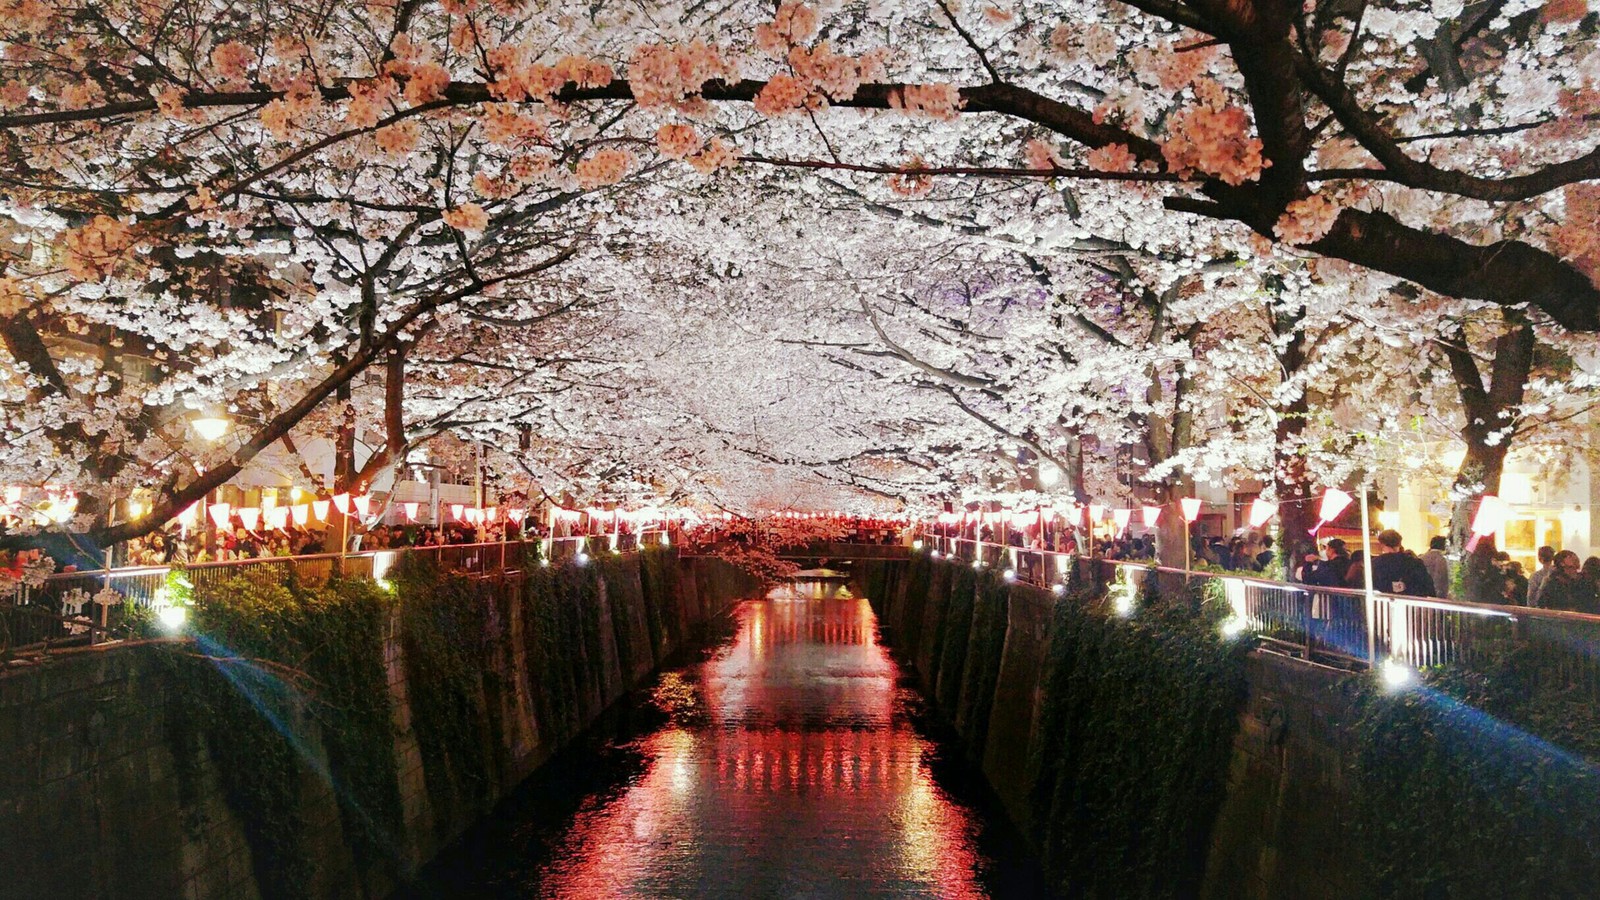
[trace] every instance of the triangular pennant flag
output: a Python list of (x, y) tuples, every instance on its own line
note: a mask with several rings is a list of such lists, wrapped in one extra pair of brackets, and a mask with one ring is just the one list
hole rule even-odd
[(333, 505), (341, 515), (348, 515), (350, 510), (350, 504), (351, 498), (348, 493), (341, 493), (333, 496), (332, 501)]
[(199, 512), (199, 504), (198, 501), (187, 507), (175, 517), (184, 528), (192, 528), (196, 523)]
[(404, 514), (409, 521), (415, 521), (419, 508), (419, 502), (404, 502), (402, 507)]
[(466, 508), (464, 504), (451, 504), (450, 508), (452, 517), (465, 522), (464, 513)]
[(1159, 506), (1144, 506), (1142, 509), (1142, 516), (1143, 524), (1147, 527), (1155, 527), (1158, 523), (1163, 508)]
[(484, 509), (484, 519), (487, 521), (497, 521), (498, 507), (494, 506)]
[(267, 527), (280, 531), (287, 529), (290, 512), (289, 507), (275, 507), (264, 510)]
[(1117, 509), (1112, 511), (1113, 518), (1116, 525), (1116, 530), (1118, 534), (1125, 532), (1131, 520), (1133, 511), (1130, 509)]
[(1196, 520), (1201, 511), (1202, 505), (1202, 501), (1198, 498), (1181, 498), (1180, 503), (1184, 517), (1187, 522), (1192, 523)]
[(207, 511), (210, 519), (218, 529), (226, 528), (231, 514), (231, 508), (230, 504), (223, 502), (217, 502), (210, 505)]
[(311, 503), (311, 507), (314, 515), (319, 521), (327, 522), (330, 508), (330, 501), (326, 500), (316, 500)]
[(1257, 528), (1262, 526), (1276, 514), (1278, 507), (1276, 502), (1257, 498), (1250, 504), (1248, 519), (1250, 527)]
[(351, 498), (351, 502), (361, 518), (367, 518), (370, 514), (370, 508), (371, 500), (370, 495), (363, 495)]
[(523, 508), (507, 508), (506, 514), (509, 521), (520, 523), (524, 520), (527, 510)]
[(250, 508), (241, 508), (235, 511), (241, 522), (248, 531), (256, 531), (260, 522), (261, 509), (252, 507)]
[(309, 504), (299, 504), (291, 507), (294, 524), (302, 527), (307, 525), (309, 521), (311, 513), (311, 508)]

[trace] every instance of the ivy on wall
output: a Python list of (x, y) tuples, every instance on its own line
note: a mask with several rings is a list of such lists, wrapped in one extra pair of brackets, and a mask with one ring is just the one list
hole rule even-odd
[[(266, 584), (239, 577), (198, 590), (193, 599), (194, 648), (165, 648), (160, 654), (174, 676), (165, 721), (178, 765), (180, 800), (193, 817), (198, 815), (200, 753), (209, 754), (226, 802), (240, 822), (250, 847), (257, 881), (264, 897), (304, 897), (312, 874), (305, 839), (302, 786), (307, 777), (327, 777), (338, 804), (342, 829), (360, 867), (392, 874), (401, 816), (393, 748), (392, 714), (383, 659), (383, 629), (390, 601), (368, 582), (335, 579), (323, 585)], [(326, 754), (326, 773), (317, 760), (318, 741)]]
[[(596, 564), (543, 567), (534, 559), (519, 577), (487, 578), (440, 570), (430, 558), (406, 554), (391, 572), (392, 595), (365, 580), (275, 583), (242, 578), (209, 585), (187, 597), (194, 644), (151, 647), (172, 676), (163, 718), (177, 764), (180, 802), (197, 830), (210, 771), (245, 834), (261, 895), (271, 900), (347, 890), (317, 868), (334, 851), (311, 843), (308, 814), (318, 778), (328, 780), (339, 807), (340, 828), (370, 894), (392, 889), (405, 855), (392, 700), (384, 655), (386, 629), (393, 616), (404, 657), (411, 726), (421, 751), (423, 778), (441, 838), (482, 812), (497, 798), (508, 758), (505, 720), (518, 657), (525, 669), (541, 744), (553, 750), (577, 735), (628, 682), (631, 662), (641, 665), (680, 642), (696, 612), (682, 595), (677, 556), (670, 550), (651, 550), (637, 556), (596, 557)], [(707, 606), (717, 607), (754, 589), (748, 576), (714, 563), (701, 572)], [(613, 628), (607, 631), (598, 599), (601, 578), (606, 578)], [(606, 667), (607, 642), (615, 640), (624, 681)], [(513, 616), (521, 616), (520, 645), (511, 641)], [(640, 642), (641, 619), (652, 646)]]
[(1129, 619), (1108, 614), (1089, 598), (1073, 598), (1056, 605), (1033, 768), (1039, 773), (1032, 792), (1034, 835), (1047, 871), (1064, 895), (1094, 897), (1194, 896), (1203, 877), (1210, 830), (1226, 789), (1226, 774), (1244, 692), (1242, 644), (1224, 642), (1207, 617), (1194, 615), (1191, 597), (1168, 602), (1147, 592), (1145, 604)]
[(491, 656), (503, 639), (503, 617), (494, 599), (494, 582), (441, 571), (434, 560), (420, 553), (403, 556), (391, 574), (399, 599), (399, 620), (413, 728), (422, 758), (424, 777), (440, 838), (448, 836), (448, 824), (489, 805), (498, 777), (499, 709), (488, 701), (489, 681), (494, 678)]
[(1352, 827), (1376, 896), (1398, 898), (1592, 897), (1600, 884), (1600, 752), (1600, 717), (1579, 673), (1543, 651), (1538, 642), (1518, 639), (1480, 648), (1472, 667), (1453, 666), (1428, 673), (1425, 685), (1393, 694), (1367, 679), (1358, 680), (1352, 724)]

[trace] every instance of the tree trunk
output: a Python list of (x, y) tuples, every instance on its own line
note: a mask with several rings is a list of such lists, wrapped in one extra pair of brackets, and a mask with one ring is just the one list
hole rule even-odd
[(1472, 553), (1465, 552), (1472, 519), (1483, 495), (1497, 495), (1514, 431), (1513, 410), (1521, 403), (1533, 363), (1536, 334), (1521, 310), (1504, 309), (1501, 314), (1507, 329), (1496, 338), (1489, 382), (1485, 385), (1464, 328), (1459, 328), (1450, 340), (1441, 343), (1462, 398), (1464, 424), (1460, 433), (1467, 450), (1454, 482), (1455, 501), (1451, 522), (1451, 542), (1464, 554), (1463, 593), (1466, 600), (1474, 602), (1497, 602), (1501, 599), (1500, 578), (1492, 565), (1493, 541), (1481, 540)]

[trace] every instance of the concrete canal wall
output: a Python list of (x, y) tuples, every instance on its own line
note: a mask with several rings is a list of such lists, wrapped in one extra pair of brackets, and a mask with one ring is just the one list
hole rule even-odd
[[(301, 613), (292, 619), (251, 607), (215, 618), (218, 643), (129, 646), (59, 656), (37, 666), (0, 675), (0, 898), (333, 898), (385, 896), (644, 677), (709, 619), (757, 587), (746, 575), (713, 558), (682, 560), (659, 551), (506, 578), (472, 579), (433, 572), (397, 577), (398, 597), (360, 588), (348, 611), (332, 593), (280, 596)], [(239, 646), (265, 648), (229, 662), (200, 660), (198, 650), (226, 659)]]
[[(1145, 632), (1122, 644), (1087, 618), (1060, 615), (1063, 599), (1031, 586), (1006, 583), (993, 573), (949, 563), (873, 563), (858, 569), (858, 585), (876, 604), (886, 642), (914, 663), (926, 695), (958, 731), (972, 759), (1068, 895), (1334, 898), (1370, 894), (1350, 860), (1346, 817), (1348, 753), (1337, 724), (1351, 715), (1349, 697), (1339, 689), (1346, 675), (1257, 652), (1230, 661), (1216, 649), (1158, 642)], [(1210, 660), (1199, 667), (1179, 657), (1192, 651)], [(1180, 707), (1210, 703), (1211, 715)], [(1108, 860), (1097, 877), (1095, 858)], [(1199, 821), (1160, 821), (1188, 816)]]
[(1217, 582), (1152, 586), (1127, 617), (1090, 592), (1053, 593), (1004, 581), (996, 572), (918, 555), (909, 561), (858, 563), (856, 583), (876, 605), (885, 640), (913, 663), (926, 694), (956, 731), (1063, 896), (1221, 898), (1592, 898), (1600, 876), (1600, 736), (1586, 660), (1600, 653), (1600, 638), (1569, 632), (1564, 657), (1515, 635), (1475, 645), (1473, 658), (1434, 670), (1396, 690), (1366, 673), (1348, 673), (1257, 650), (1249, 640), (1222, 638), (1220, 624), (1230, 612)]

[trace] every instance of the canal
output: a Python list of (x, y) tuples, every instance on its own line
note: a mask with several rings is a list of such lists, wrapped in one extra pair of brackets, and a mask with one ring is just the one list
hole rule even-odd
[(875, 617), (867, 601), (826, 583), (805, 582), (738, 604), (696, 652), (674, 661), (571, 748), (554, 759), (423, 872), (412, 897), (691, 898), (1048, 897), (1036, 866), (953, 740), (931, 721), (906, 669), (879, 641)]

